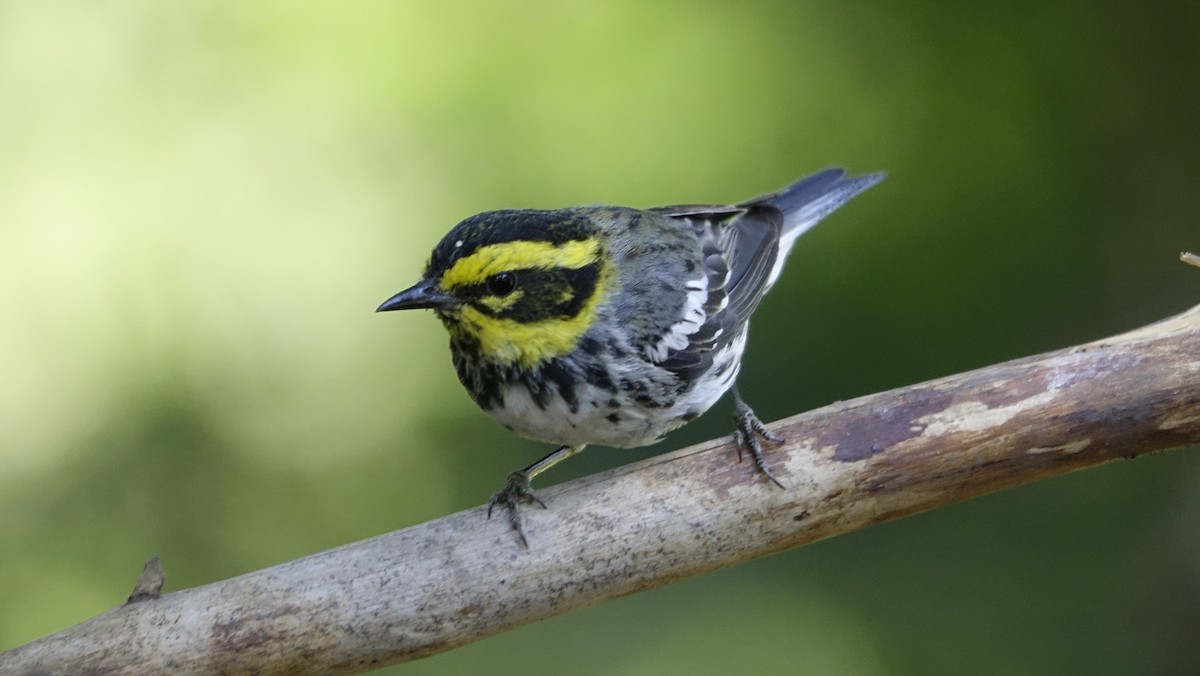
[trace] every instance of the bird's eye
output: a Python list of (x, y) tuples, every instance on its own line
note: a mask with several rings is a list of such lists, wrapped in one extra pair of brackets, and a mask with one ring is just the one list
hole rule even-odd
[(487, 281), (487, 288), (490, 293), (498, 297), (503, 297), (509, 295), (516, 289), (517, 283), (517, 276), (511, 272), (503, 272), (490, 276)]

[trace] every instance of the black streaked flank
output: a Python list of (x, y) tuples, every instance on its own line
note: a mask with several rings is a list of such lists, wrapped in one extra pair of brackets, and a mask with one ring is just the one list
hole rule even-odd
[(602, 389), (610, 391), (615, 389), (607, 368), (604, 363), (586, 363), (582, 365), (583, 367), (583, 374), (589, 384)]
[(635, 402), (647, 408), (653, 409), (668, 408), (672, 407), (675, 403), (674, 399), (668, 398), (656, 398), (647, 393), (637, 393), (632, 397)]
[(599, 341), (594, 338), (589, 336), (585, 336), (581, 340), (578, 347), (586, 354), (593, 356), (597, 356), (602, 354), (603, 346)]
[[(571, 373), (569, 369), (565, 367), (562, 359), (553, 359), (540, 369), (542, 378), (546, 383), (554, 385), (559, 396), (566, 402), (571, 413), (577, 413), (579, 409), (579, 401), (576, 393), (575, 384), (577, 380), (577, 375)], [(540, 407), (545, 408), (545, 402), (535, 397)], [(541, 391), (551, 389), (543, 385)]]

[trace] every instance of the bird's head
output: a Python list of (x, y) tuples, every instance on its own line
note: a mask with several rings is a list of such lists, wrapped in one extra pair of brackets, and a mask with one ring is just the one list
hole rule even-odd
[(613, 277), (599, 229), (586, 213), (568, 209), (552, 211), (507, 210), (487, 212), (468, 218), (451, 230), (433, 250), (421, 281), (385, 301), (377, 310), (433, 309), (449, 331), (456, 350), (476, 351), (479, 357), (503, 366), (516, 365), (529, 368), (572, 352), (592, 323)]

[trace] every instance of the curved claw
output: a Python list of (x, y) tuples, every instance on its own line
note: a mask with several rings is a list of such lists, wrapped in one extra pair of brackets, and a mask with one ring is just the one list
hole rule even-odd
[(774, 443), (782, 443), (785, 439), (781, 436), (771, 432), (763, 422), (758, 418), (744, 401), (737, 397), (735, 401), (735, 411), (734, 415), (735, 427), (734, 435), (740, 463), (744, 449), (749, 452), (753, 458), (757, 469), (778, 487), (785, 488), (766, 463), (759, 440), (759, 436)]
[(523, 471), (514, 471), (508, 475), (505, 487), (490, 498), (487, 514), (490, 520), (494, 508), (499, 505), (508, 510), (508, 519), (512, 529), (516, 531), (523, 546), (528, 547), (528, 541), (522, 526), (519, 511), (519, 504), (536, 504), (545, 510), (546, 504), (532, 492), (528, 475)]

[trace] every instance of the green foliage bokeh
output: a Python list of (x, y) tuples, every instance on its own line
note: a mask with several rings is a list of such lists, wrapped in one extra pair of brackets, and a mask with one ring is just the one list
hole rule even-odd
[[(514, 437), (474, 408), (454, 379), (441, 327), (428, 314), (373, 315), (377, 303), (415, 280), (429, 249), (458, 219), (488, 208), (608, 202), (637, 206), (746, 199), (830, 164), (891, 177), (801, 240), (779, 285), (757, 313), (741, 389), (767, 420), (839, 400), (1113, 334), (1185, 309), (1200, 300), (1200, 272), (1175, 261), (1179, 249), (1200, 248), (1200, 6), (1188, 3), (650, 2), (62, 2), (0, 2), (0, 541), (0, 649), (18, 645), (119, 605), (150, 552), (162, 556), (170, 590), (200, 585), (482, 503), (509, 472), (546, 449)], [(727, 673), (798, 668), (809, 673), (1194, 673), (1200, 665), (1193, 629), (1200, 623), (1200, 461), (1185, 451), (1081, 473), (951, 507), (544, 622), (405, 667), (407, 673)], [(724, 406), (655, 447), (636, 451), (592, 450), (546, 479), (553, 482), (730, 432)]]

